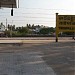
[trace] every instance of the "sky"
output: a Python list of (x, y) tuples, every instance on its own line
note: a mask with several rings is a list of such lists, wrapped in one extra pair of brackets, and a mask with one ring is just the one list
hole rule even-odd
[[(20, 26), (26, 26), (26, 24), (42, 25), (50, 27), (55, 27), (56, 25), (56, 13), (59, 13), (61, 15), (75, 15), (75, 0), (19, 0), (19, 8), (17, 7), (18, 8), (14, 8), (14, 16), (11, 16), (10, 14), (11, 8), (1, 8), (0, 11), (0, 24), (2, 21), (5, 26), (6, 24), (6, 18), (7, 20), (7, 24), (14, 25), (16, 25), (16, 27), (18, 26), (22, 27)], [(17, 5), (18, 7), (18, 4)]]

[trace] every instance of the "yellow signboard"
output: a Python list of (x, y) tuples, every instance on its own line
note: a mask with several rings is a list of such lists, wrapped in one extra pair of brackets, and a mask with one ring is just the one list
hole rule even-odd
[(61, 32), (75, 32), (75, 15), (58, 15), (58, 13), (56, 13), (56, 42), (58, 42), (58, 33)]

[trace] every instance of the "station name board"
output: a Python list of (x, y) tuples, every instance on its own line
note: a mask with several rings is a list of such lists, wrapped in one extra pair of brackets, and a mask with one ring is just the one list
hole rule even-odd
[(75, 15), (57, 15), (57, 26), (58, 32), (75, 32)]
[(75, 25), (75, 15), (58, 15), (59, 25)]
[(74, 33), (75, 31), (75, 15), (58, 15), (58, 13), (56, 13), (56, 42), (58, 42), (58, 36), (59, 32), (70, 32)]

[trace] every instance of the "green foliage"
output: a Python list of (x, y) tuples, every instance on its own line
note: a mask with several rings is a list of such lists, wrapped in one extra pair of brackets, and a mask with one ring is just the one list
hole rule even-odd
[[(32, 24), (31, 26), (31, 24), (27, 24), (26, 27), (16, 27), (15, 29), (15, 25), (9, 25), (9, 23), (7, 27), (9, 28), (5, 31), (5, 34), (9, 37), (15, 36), (13, 37), (17, 36), (15, 37), (21, 37), (33, 35), (38, 34), (38, 35), (43, 34), (53, 34), (55, 32), (55, 28), (51, 27), (46, 28), (45, 26), (36, 25)], [(37, 33), (37, 31), (38, 31), (38, 32)]]
[(10, 30), (5, 30), (4, 34), (5, 32), (5, 36), (6, 34), (9, 38), (10, 34)]
[(22, 36), (23, 36), (30, 33), (30, 32), (29, 28), (25, 27), (20, 27), (22, 28), (16, 29), (18, 30), (17, 33), (18, 34)]
[(20, 29), (18, 29), (18, 32), (21, 33), (25, 33), (25, 34), (29, 33), (29, 29), (27, 27), (23, 27)]
[(54, 29), (53, 27), (50, 28), (43, 28), (40, 30), (40, 34), (49, 34), (56, 31)]

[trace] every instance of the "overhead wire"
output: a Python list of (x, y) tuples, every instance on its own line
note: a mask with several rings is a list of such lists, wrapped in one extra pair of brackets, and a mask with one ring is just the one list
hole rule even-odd
[[(30, 23), (32, 22), (32, 23), (37, 23), (38, 24), (40, 23), (40, 24), (43, 24), (44, 23), (44, 24), (47, 24), (48, 23), (49, 24), (50, 23), (51, 24), (51, 23), (55, 23), (55, 17), (50, 17), (50, 16), (55, 16), (55, 13), (54, 14), (52, 13), (51, 15), (50, 13), (38, 13), (38, 12), (32, 13), (32, 12), (31, 13), (28, 12), (28, 13), (19, 12), (17, 13), (17, 11), (14, 11), (15, 14), (14, 14), (14, 16), (13, 16), (14, 18), (16, 17), (22, 20), (18, 20), (16, 19), (16, 20), (13, 20), (13, 22), (19, 22), (19, 23), (23, 23), (24, 22), (24, 23), (27, 23), (28, 22)], [(35, 9), (35, 10), (51, 10), (54, 11), (54, 10), (65, 10), (65, 9), (43, 9), (43, 8), (23, 8), (23, 9), (28, 9), (29, 10), (29, 9), (32, 10)], [(4, 16), (3, 15), (0, 15), (1, 16), (3, 17), (6, 18), (5, 16), (8, 16), (6, 14), (10, 12), (0, 12), (4, 14)], [(21, 16), (23, 19), (25, 18), (29, 20), (23, 20), (21, 19)], [(32, 19), (36, 19), (36, 20), (31, 20), (31, 17)], [(39, 16), (34, 16), (34, 15), (39, 15)], [(41, 19), (45, 19), (45, 21), (44, 20), (41, 20)], [(43, 17), (40, 16), (41, 14)], [(46, 17), (46, 15), (49, 15)], [(11, 22), (11, 21), (8, 21), (8, 22)], [(28, 17), (27, 15), (29, 15)], [(20, 14), (20, 15), (17, 15)], [(32, 16), (29, 16), (32, 15)], [(38, 20), (38, 19), (40, 19)], [(50, 20), (48, 21), (48, 20)], [(53, 20), (51, 21), (51, 20)], [(30, 21), (32, 21), (30, 22)], [(25, 15), (26, 15), (26, 16)], [(10, 17), (10, 16), (9, 16)], [(45, 17), (44, 17), (45, 16)], [(49, 16), (49, 17), (48, 16)], [(30, 19), (30, 20), (29, 19)], [(5, 20), (4, 21), (5, 21)]]

